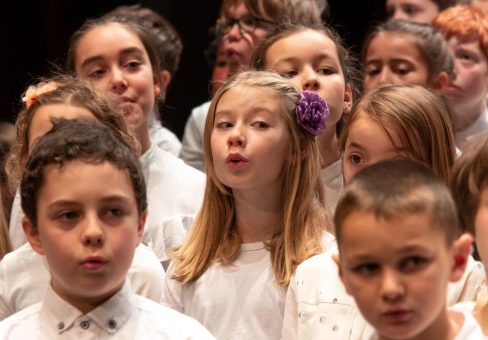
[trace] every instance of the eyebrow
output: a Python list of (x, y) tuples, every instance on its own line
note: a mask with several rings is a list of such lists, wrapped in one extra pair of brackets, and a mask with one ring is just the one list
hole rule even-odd
[[(348, 144), (347, 143), (346, 147), (352, 147), (366, 151), (367, 151), (365, 147), (362, 145), (355, 142), (352, 142)], [(402, 152), (406, 152), (407, 149), (404, 147), (397, 147), (393, 146), (393, 148), (390, 148), (389, 151)]]
[[(120, 202), (125, 202), (130, 201), (130, 196), (128, 196), (115, 194), (105, 197), (103, 197), (100, 201), (101, 203)], [(62, 206), (69, 206), (80, 205), (80, 201), (78, 200), (62, 199), (53, 202), (47, 206), (48, 210), (50, 208)]]
[[(122, 50), (121, 50), (120, 54), (122, 57), (126, 57), (127, 55), (136, 54), (142, 57), (143, 53), (144, 52), (140, 49), (136, 47), (130, 47)], [(104, 57), (100, 55), (95, 55), (97, 56), (90, 57), (84, 60), (81, 65), (80, 67), (83, 68), (90, 64), (98, 62), (103, 60), (105, 58)]]
[[(313, 61), (321, 60), (325, 59), (327, 60), (331, 60), (339, 63), (339, 60), (334, 59), (331, 55), (332, 54), (324, 53), (319, 53), (319, 54), (313, 57)], [(278, 60), (278, 63), (289, 62), (293, 62), (300, 59), (301, 58), (295, 57), (289, 57), (287, 58)]]

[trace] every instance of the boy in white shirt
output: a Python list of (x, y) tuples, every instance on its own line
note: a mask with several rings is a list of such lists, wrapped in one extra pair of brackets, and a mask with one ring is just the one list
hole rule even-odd
[(136, 248), (142, 237), (147, 205), (145, 183), (139, 163), (127, 145), (111, 130), (97, 123), (79, 120), (55, 122), (53, 129), (38, 141), (27, 163), (21, 184), (22, 207), (26, 216), (23, 221), (23, 228), (29, 242), (35, 251), (45, 257), (50, 269), (51, 283), (44, 300), (13, 315), (0, 323), (0, 339), (52, 338), (67, 339), (91, 338), (102, 339), (213, 339), (209, 332), (196, 321), (133, 293), (126, 277)]
[(339, 267), (339, 274), (348, 293), (352, 295), (365, 319), (374, 327), (376, 332), (369, 339), (483, 339), (481, 329), (471, 314), (446, 310), (446, 298), (448, 282), (454, 282), (462, 278), (468, 259), (472, 238), (467, 234), (461, 235), (455, 204), (445, 183), (422, 164), (406, 160), (390, 160), (375, 164), (360, 171), (352, 178), (338, 204), (335, 216), (335, 224), (339, 255), (334, 257)]

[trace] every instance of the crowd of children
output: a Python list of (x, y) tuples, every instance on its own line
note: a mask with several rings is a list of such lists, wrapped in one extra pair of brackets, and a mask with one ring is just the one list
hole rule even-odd
[(191, 112), (182, 142), (159, 121), (159, 107), (179, 64), (182, 45), (178, 33), (164, 17), (142, 6), (123, 6), (87, 21), (72, 35), (67, 53), (66, 71), (48, 75), (26, 89), (16, 123), (16, 140), (10, 149), (0, 192), (0, 339), (417, 339), (464, 340), (488, 339), (488, 289), (485, 272), (488, 268), (488, 43), (488, 16), (481, 1), (385, 0), (390, 19), (373, 27), (364, 41), (360, 60), (348, 49), (333, 28), (321, 21), (329, 7), (325, 0), (224, 0), (209, 53), (214, 69), (211, 99)]

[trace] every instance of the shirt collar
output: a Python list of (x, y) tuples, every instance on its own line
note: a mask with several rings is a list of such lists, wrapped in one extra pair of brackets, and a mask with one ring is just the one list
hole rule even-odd
[(456, 141), (457, 145), (462, 147), (469, 137), (476, 134), (487, 131), (488, 129), (488, 108), (485, 109), (478, 118), (475, 122), (465, 129), (456, 133)]
[(114, 333), (126, 323), (136, 308), (136, 303), (129, 283), (127, 279), (122, 289), (104, 303), (85, 315), (56, 294), (50, 284), (45, 298), (42, 304), (41, 313), (41, 318), (45, 320), (48, 326), (56, 330), (60, 334), (68, 330), (78, 323), (88, 322), (89, 323), (93, 322), (110, 334)]
[(150, 147), (143, 154), (139, 156), (139, 160), (143, 169), (144, 170), (148, 168), (153, 163), (156, 156), (156, 148), (158, 148), (157, 144), (153, 143), (151, 143)]

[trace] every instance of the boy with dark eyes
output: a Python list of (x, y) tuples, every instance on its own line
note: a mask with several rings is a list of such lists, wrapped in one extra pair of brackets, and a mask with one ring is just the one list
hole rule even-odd
[(375, 164), (360, 171), (350, 181), (338, 204), (335, 216), (335, 224), (339, 255), (334, 258), (339, 266), (339, 274), (348, 293), (353, 296), (359, 309), (365, 318), (376, 330), (375, 339), (483, 339), (480, 327), (470, 313), (447, 311), (446, 298), (448, 283), (462, 279), (468, 259), (472, 238), (467, 234), (460, 235), (456, 207), (446, 185), (425, 166), (415, 162), (404, 160), (390, 160)]

